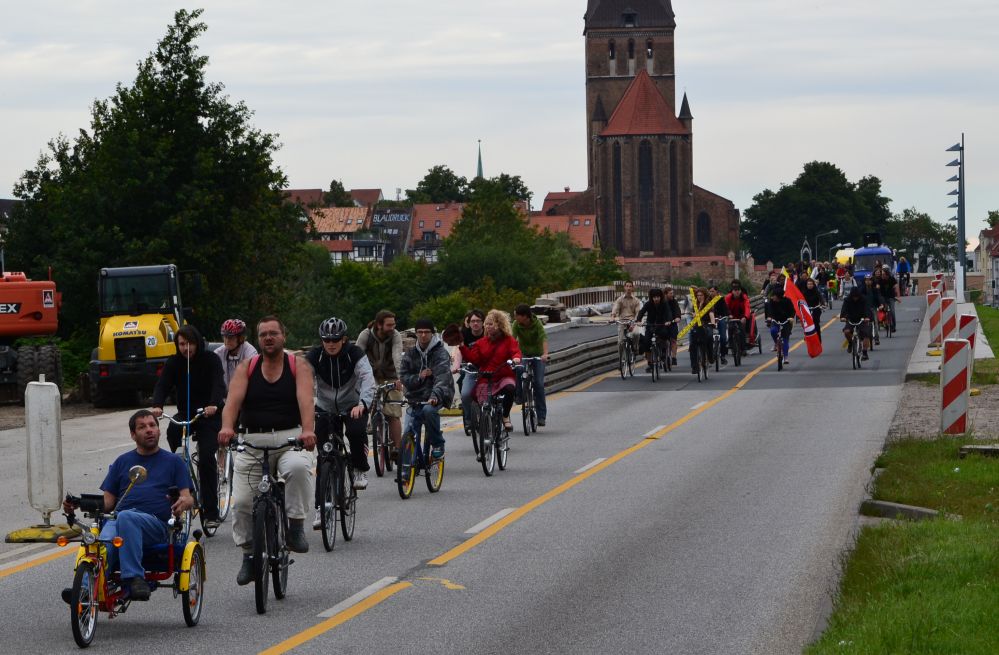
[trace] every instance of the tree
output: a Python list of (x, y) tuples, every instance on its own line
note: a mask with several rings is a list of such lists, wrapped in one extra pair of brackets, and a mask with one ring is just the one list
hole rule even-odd
[(458, 176), (445, 165), (438, 165), (431, 168), (414, 190), (406, 190), (407, 199), (414, 203), (465, 202), (468, 197), (468, 182), (465, 177)]
[(205, 82), (208, 58), (198, 54), (196, 39), (208, 28), (198, 20), (202, 12), (179, 10), (155, 50), (140, 62), (133, 85), (118, 84), (113, 97), (93, 102), (90, 130), (81, 130), (72, 142), (62, 135), (52, 140), (34, 168), (26, 171), (15, 187), (15, 195), (24, 201), (13, 214), (8, 253), (25, 270), (41, 276), (51, 265), (64, 298), (60, 332), (95, 334), (97, 322), (96, 276), (100, 267), (169, 263), (202, 273), (204, 294), (195, 300), (201, 327), (214, 331), (221, 320), (232, 314), (249, 318), (271, 310), (290, 294), (290, 282), (303, 260), (304, 225), (296, 207), (284, 201), (282, 189), (287, 187), (287, 179), (272, 159), (278, 147), (275, 135), (260, 132), (249, 123), (252, 113), (243, 103), (233, 103), (223, 93), (223, 84)]
[(987, 225), (991, 228), (995, 228), (999, 223), (999, 210), (990, 210), (988, 214), (986, 221)]
[(330, 184), (329, 192), (324, 193), (324, 204), (328, 207), (351, 207), (355, 206), (354, 202), (348, 191), (344, 187), (341, 181), (333, 179)]
[[(849, 182), (844, 173), (831, 163), (815, 161), (805, 165), (803, 171), (791, 185), (784, 185), (776, 192), (766, 189), (755, 196), (753, 205), (746, 209), (742, 229), (741, 237), (758, 261), (770, 260), (779, 263), (797, 260), (802, 242), (806, 239), (814, 246), (814, 238), (817, 233), (838, 229), (839, 240), (858, 243), (863, 233), (871, 231), (883, 232), (890, 216), (889, 207), (890, 199), (881, 195), (881, 181), (876, 177), (868, 176), (855, 183)], [(822, 253), (812, 253), (818, 258)]]
[(474, 197), (476, 192), (480, 188), (493, 188), (497, 187), (507, 196), (515, 200), (530, 202), (532, 194), (526, 186), (519, 175), (512, 176), (503, 173), (498, 176), (488, 179), (482, 178), (476, 178), (469, 183), (469, 197)]
[(884, 235), (886, 243), (899, 250), (903, 250), (913, 267), (913, 273), (926, 272), (930, 266), (939, 271), (952, 267), (957, 243), (957, 230), (955, 225), (946, 225), (933, 221), (928, 214), (910, 208), (895, 216), (888, 221)]

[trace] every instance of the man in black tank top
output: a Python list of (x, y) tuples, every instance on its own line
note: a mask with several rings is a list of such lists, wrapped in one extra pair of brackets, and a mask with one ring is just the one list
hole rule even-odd
[[(312, 368), (305, 360), (285, 352), (285, 328), (277, 317), (267, 315), (256, 326), (261, 357), (242, 362), (231, 379), (218, 442), (224, 446), (233, 439), (236, 422), (242, 409), (241, 420), (252, 443), (265, 447), (285, 445), (289, 436), (301, 439), (308, 451), (283, 450), (270, 458), (271, 474), (285, 479), (285, 506), (290, 525), (287, 537), (289, 549), (295, 552), (307, 552), (309, 547), (305, 537), (304, 524), (307, 509), (312, 506), (314, 458), (311, 453), (316, 444)], [(235, 543), (243, 549), (243, 562), (236, 581), (242, 586), (252, 581), (252, 503), (261, 475), (258, 452), (248, 449), (246, 453), (237, 453), (234, 464), (234, 515), (233, 534)]]

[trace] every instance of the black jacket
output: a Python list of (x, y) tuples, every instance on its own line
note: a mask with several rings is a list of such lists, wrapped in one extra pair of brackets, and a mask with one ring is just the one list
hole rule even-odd
[(657, 306), (651, 299), (646, 301), (638, 313), (636, 320), (640, 322), (646, 316), (646, 323), (655, 327), (660, 327), (671, 322), (675, 318), (672, 308), (667, 300), (664, 297)]
[(765, 318), (781, 322), (794, 318), (796, 314), (794, 306), (790, 299), (783, 297), (776, 303), (770, 300), (765, 303)]
[[(154, 390), (152, 406), (162, 408), (171, 391), (176, 390), (176, 401), (180, 415), (186, 415), (188, 410), (192, 411), (212, 405), (219, 407), (225, 397), (226, 391), (221, 360), (213, 352), (207, 351), (203, 337), (195, 354), (190, 361), (190, 409), (188, 405), (188, 360), (179, 353), (167, 358)], [(218, 421), (219, 415), (210, 419), (206, 417), (202, 421)]]

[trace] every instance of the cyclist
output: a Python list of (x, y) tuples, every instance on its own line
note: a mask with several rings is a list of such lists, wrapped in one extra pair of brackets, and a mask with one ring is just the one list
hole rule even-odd
[[(774, 341), (774, 350), (775, 352), (778, 333), (782, 333), (783, 341), (783, 354), (785, 364), (789, 363), (788, 354), (795, 310), (792, 302), (785, 297), (783, 289), (776, 285), (771, 285), (769, 292), (769, 299), (764, 306), (766, 323), (770, 328), (771, 335)], [(790, 318), (793, 321), (784, 323)]]
[[(698, 359), (700, 350), (704, 348), (709, 362), (714, 363), (712, 348), (712, 331), (715, 321), (715, 316), (712, 308), (701, 319), (692, 319), (695, 324), (689, 331), (689, 352), (691, 364), (692, 374), (698, 374)], [(705, 307), (708, 301), (708, 292), (702, 288), (697, 288), (694, 293), (695, 303), (698, 309)]]
[(669, 353), (671, 357), (671, 364), (676, 367), (677, 363), (679, 323), (683, 314), (679, 303), (676, 299), (672, 286), (667, 285), (664, 290), (664, 299), (669, 306), (673, 317), (673, 322), (668, 326), (667, 331), (670, 346)]
[(613, 302), (611, 313), (611, 319), (621, 322), (617, 325), (618, 339), (618, 347), (619, 357), (624, 345), (625, 337), (631, 339), (635, 352), (638, 351), (640, 335), (633, 329), (624, 323), (630, 321), (636, 321), (638, 312), (643, 304), (634, 295), (634, 282), (629, 280), (624, 283), (624, 293)]
[(653, 333), (661, 344), (667, 344), (671, 338), (669, 327), (674, 318), (670, 304), (665, 299), (664, 292), (658, 288), (652, 288), (649, 293), (649, 298), (644, 304), (638, 313), (636, 320), (640, 323), (644, 317), (646, 321), (645, 333), (641, 340), (640, 352), (644, 352), (647, 362), (646, 372), (652, 373), (652, 363), (651, 340)]
[(407, 351), (401, 361), (400, 377), (405, 388), (407, 400), (411, 403), (422, 403), (417, 417), (415, 407), (408, 412), (405, 430), (407, 435), (422, 423), (432, 447), (431, 456), (434, 460), (444, 457), (445, 441), (440, 424), (440, 409), (450, 407), (454, 394), (454, 384), (450, 364), (450, 356), (444, 343), (436, 333), (433, 323), (429, 318), (419, 318), (414, 324), (417, 340), (416, 345)]
[[(461, 350), (456, 349), (452, 365), (452, 372), (462, 371), (458, 384), (460, 391), (460, 399), (465, 420), (470, 422), (471, 412), (471, 405), (474, 400), (474, 394), (477, 378), (474, 372), (465, 371), (461, 369), (462, 355)], [(485, 335), (484, 325), (485, 313), (482, 309), (473, 308), (466, 314), (465, 325), (460, 329), (461, 341), (465, 346), (470, 347), (477, 341)]]
[(803, 296), (807, 304), (812, 308), (811, 313), (815, 327), (816, 333), (821, 344), (822, 339), (821, 328), (821, 314), (825, 304), (819, 287), (815, 279), (807, 278), (803, 292)]
[[(506, 361), (512, 360), (515, 364), (519, 363), (522, 357), (518, 343), (513, 337), (509, 318), (506, 313), (498, 309), (492, 309), (487, 313), (484, 323), (484, 336), (468, 347), (464, 343), (458, 344), (463, 359), (475, 366), (480, 370), (493, 372), (492, 384), (495, 394), (502, 395), (503, 405), (503, 426), (508, 431), (513, 430), (509, 415), (514, 401), (515, 383), (514, 373)], [(475, 396), (479, 404), (485, 403), (488, 392), (487, 379), (479, 378), (475, 385)]]
[[(396, 315), (388, 310), (381, 310), (376, 315), (374, 321), (358, 335), (356, 345), (365, 352), (372, 369), (376, 386), (394, 382), (395, 388), (388, 393), (388, 401), (399, 401), (403, 400), (402, 387), (398, 374), (402, 357), (402, 337), (396, 328)], [(399, 447), (401, 439), (401, 421), (402, 409), (399, 404), (392, 402), (383, 405), (382, 411), (388, 419), (389, 433), (395, 448)]]
[[(322, 344), (312, 347), (305, 358), (315, 371), (316, 381), (316, 406), (321, 410), (316, 423), (317, 444), (321, 447), (333, 433), (345, 435), (350, 445), (351, 462), (356, 473), (353, 486), (357, 490), (366, 489), (368, 484), (366, 473), (370, 467), (366, 451), (368, 409), (373, 401), (375, 380), (371, 365), (363, 350), (349, 341), (347, 323), (336, 317), (330, 317), (320, 324), (318, 331)], [(321, 529), (321, 490), (316, 487), (316, 507), (313, 529)]]
[[(175, 392), (178, 411), (176, 417), (189, 417), (199, 408), (204, 408), (204, 416), (189, 428), (193, 439), (197, 443), (198, 463), (198, 476), (200, 480), (201, 503), (206, 529), (218, 528), (219, 511), (217, 493), (218, 470), (216, 457), (220, 422), (217, 412), (225, 394), (225, 387), (221, 362), (214, 354), (206, 350), (204, 341), (194, 325), (183, 325), (173, 337), (177, 352), (166, 360), (154, 390), (151, 413), (157, 420), (162, 416), (164, 403), (171, 392)], [(167, 430), (167, 440), (172, 453), (181, 446), (182, 428), (171, 423)]]
[(214, 352), (219, 358), (223, 366), (224, 383), (227, 391), (233, 374), (241, 362), (258, 354), (256, 348), (246, 341), (246, 323), (239, 319), (227, 319), (222, 325), (220, 330), (224, 345), (217, 347)]
[[(840, 315), (840, 321), (845, 322), (860, 323), (859, 330), (862, 341), (862, 360), (869, 360), (868, 352), (871, 347), (871, 326), (870, 307), (868, 302), (859, 288), (854, 287), (842, 304)], [(848, 323), (844, 326), (843, 331), (852, 352), (853, 327)]]
[(731, 283), (730, 292), (723, 300), (731, 320), (740, 322), (743, 327), (743, 350), (749, 349), (747, 343), (752, 341), (752, 326), (754, 322), (749, 297), (742, 289), (741, 282), (737, 279), (733, 279)]
[[(547, 411), (544, 388), (545, 370), (545, 365), (549, 358), (547, 334), (542, 323), (531, 311), (530, 307), (525, 304), (518, 304), (514, 312), (514, 322), (512, 326), (512, 334), (517, 341), (524, 357), (539, 357), (532, 365), (535, 406), (537, 411), (538, 426), (545, 426)], [(518, 396), (523, 397), (519, 376), (517, 376)]]
[[(111, 511), (130, 483), (129, 470), (132, 466), (141, 465), (147, 470), (147, 478), (143, 484), (133, 486), (118, 509), (117, 518), (106, 522), (101, 528), (100, 539), (109, 541), (119, 535), (123, 540), (118, 548), (108, 548), (110, 570), (116, 570), (120, 561), (121, 586), (128, 592), (130, 600), (141, 601), (149, 600), (151, 590), (145, 579), (145, 568), (142, 563), (143, 544), (165, 543), (168, 539), (168, 521), (171, 515), (177, 515), (194, 507), (194, 500), (190, 493), (192, 484), (187, 467), (180, 457), (159, 448), (160, 430), (155, 414), (145, 409), (135, 412), (129, 419), (129, 429), (136, 448), (117, 457), (111, 465), (100, 488), (104, 494), (104, 512)], [(178, 487), (180, 495), (171, 505), (168, 494), (169, 487)], [(77, 507), (67, 499), (62, 505), (67, 514)], [(70, 603), (69, 589), (62, 591), (62, 599)]]
[(901, 289), (901, 295), (909, 295), (911, 280), (911, 274), (912, 270), (909, 263), (904, 256), (901, 256), (898, 261), (897, 266), (897, 274)]
[[(727, 354), (729, 312), (726, 304), (724, 298), (720, 298), (715, 304), (712, 309), (720, 339), (720, 357), (722, 365), (727, 365), (726, 352)], [(709, 300), (720, 295), (717, 285), (712, 284), (709, 288)]]
[(896, 329), (895, 314), (895, 305), (898, 301), (898, 282), (885, 266), (874, 270), (874, 280), (882, 299), (885, 309), (889, 315), (889, 329), (894, 333)]
[[(874, 281), (872, 274), (869, 273), (865, 275), (863, 287), (856, 287), (863, 298), (867, 307), (868, 318), (873, 322), (877, 320), (877, 313), (879, 309), (884, 306), (884, 301), (877, 286)], [(880, 338), (875, 333), (874, 340), (875, 345), (880, 345)]]
[[(285, 351), (286, 329), (278, 317), (269, 314), (257, 322), (257, 338), (261, 354), (241, 364), (231, 381), (218, 441), (224, 446), (233, 439), (238, 416), (255, 445), (266, 447), (282, 447), (290, 437), (298, 437), (309, 452), (316, 444), (313, 370), (307, 361)], [(308, 553), (309, 547), (304, 530), (307, 507), (312, 501), (314, 482), (314, 462), (311, 453), (287, 449), (270, 459), (271, 475), (284, 478), (286, 514), (289, 518), (288, 547), (292, 552)], [(253, 530), (252, 519), (253, 499), (262, 475), (256, 450), (248, 448), (236, 453), (234, 465), (234, 508), (233, 539), (243, 551), (242, 565), (237, 575), (237, 585), (247, 585), (253, 580)]]

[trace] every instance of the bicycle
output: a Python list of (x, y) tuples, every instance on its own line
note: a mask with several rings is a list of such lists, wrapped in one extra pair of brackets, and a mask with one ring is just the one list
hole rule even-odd
[(390, 447), (389, 419), (384, 412), (385, 403), (391, 402), (388, 398), (388, 392), (395, 389), (395, 382), (388, 382), (376, 387), (370, 415), (370, 422), (372, 438), (372, 447), (375, 472), (378, 477), (382, 477), (386, 471), (391, 471), (393, 466)]
[(853, 370), (859, 370), (862, 366), (862, 342), (859, 327), (870, 320), (868, 318), (855, 323), (850, 321), (845, 321), (852, 327), (852, 337), (850, 343), (850, 351), (852, 362), (852, 366)]
[(541, 357), (524, 357), (521, 361), (520, 372), (522, 383), (521, 391), (523, 400), (521, 410), (524, 434), (528, 436), (537, 430), (538, 417), (535, 399), (534, 376), (534, 367), (536, 362), (540, 361)]
[[(339, 430), (333, 429), (332, 420), (327, 420), (326, 424), (331, 427), (327, 439), (318, 452), (316, 487), (321, 490), (320, 505), (320, 525), (324, 547), (327, 552), (331, 552), (335, 545), (337, 521), (345, 541), (352, 541), (356, 517), (357, 491), (354, 487), (355, 472), (350, 459), (349, 445)], [(317, 425), (321, 418), (330, 419), (329, 415), (323, 412), (317, 412)]]
[(885, 333), (887, 338), (892, 338), (891, 319), (887, 305), (877, 310), (877, 328), (880, 335), (881, 330)]
[[(291, 448), (301, 451), (303, 444), (291, 436), (284, 445), (270, 447), (256, 446), (241, 436), (235, 447), (237, 452), (248, 454), (261, 465), (262, 477), (257, 486), (258, 493), (254, 496), (252, 510), (253, 534), (253, 549), (252, 554), (255, 604), (258, 615), (266, 613), (268, 597), (269, 575), (273, 583), (275, 599), (283, 599), (287, 591), (288, 568), (295, 561), (290, 559), (290, 551), (287, 546), (287, 537), (289, 522), (285, 509), (284, 481), (280, 478), (272, 479), (270, 473), (270, 453)], [(259, 451), (263, 454), (259, 457), (247, 452), (248, 448)]]
[[(82, 648), (89, 646), (95, 637), (98, 612), (106, 612), (109, 620), (126, 611), (131, 601), (120, 581), (120, 572), (110, 570), (108, 552), (124, 543), (119, 535), (109, 540), (100, 538), (100, 530), (104, 523), (117, 517), (117, 510), (134, 485), (143, 483), (148, 475), (146, 469), (139, 464), (129, 468), (130, 483), (111, 512), (104, 512), (104, 494), (82, 494), (78, 497), (67, 494), (67, 499), (95, 521), (89, 525), (81, 524), (80, 544), (76, 557), (73, 584), (63, 594), (70, 607), (71, 627), (75, 642)], [(205, 557), (200, 531), (196, 530), (189, 536), (192, 517), (190, 509), (178, 517), (172, 517), (168, 522), (168, 541), (162, 544), (152, 544), (143, 549), (144, 578), (153, 591), (162, 586), (172, 587), (175, 597), (180, 595), (185, 623), (192, 628), (199, 623), (204, 604)], [(69, 527), (79, 523), (73, 510), (65, 514)], [(180, 492), (175, 486), (168, 489), (171, 502), (176, 502)], [(56, 543), (63, 548), (72, 541), (61, 535)], [(172, 578), (169, 585), (161, 584)]]
[[(708, 379), (708, 348), (703, 342), (695, 343), (695, 335), (694, 330), (699, 328), (695, 328), (691, 330), (688, 343), (688, 348), (694, 351), (695, 362), (694, 365), (695, 371), (698, 377), (698, 382)], [(707, 330), (706, 326), (698, 329)], [(718, 361), (717, 354), (715, 361)]]
[[(651, 370), (651, 378), (653, 382), (658, 382), (661, 376), (661, 371), (669, 372), (671, 369), (671, 363), (669, 355), (663, 353), (663, 347), (656, 334), (656, 330), (652, 329), (649, 346), (649, 366)], [(665, 325), (657, 326), (652, 327), (666, 327)], [(667, 340), (667, 348), (669, 341)]]
[(509, 433), (503, 427), (502, 421), (503, 415), (503, 394), (494, 394), (494, 371), (485, 371), (479, 370), (479, 376), (487, 381), (487, 393), (486, 402), (478, 408), (479, 419), (478, 436), (478, 444), (481, 457), (481, 463), (484, 473), (487, 477), (493, 475), (497, 463), (500, 470), (505, 470), (508, 461), (509, 441)]
[(734, 366), (739, 367), (744, 353), (744, 331), (742, 321), (737, 319), (731, 319), (728, 324), (729, 340), (729, 345), (732, 354)]
[(415, 480), (420, 471), (423, 471), (428, 489), (432, 494), (440, 490), (444, 476), (444, 457), (436, 458), (432, 456), (432, 447), (422, 424), (421, 409), (427, 403), (417, 402), (406, 402), (409, 406), (410, 428), (402, 437), (396, 478), (399, 494), (402, 499), (409, 499), (415, 486)]
[[(198, 473), (198, 465), (199, 461), (197, 452), (191, 452), (190, 445), (190, 436), (191, 426), (199, 419), (206, 415), (203, 408), (197, 410), (189, 420), (182, 421), (166, 414), (161, 415), (171, 423), (182, 428), (182, 441), (183, 451), (181, 455), (187, 466), (192, 482), (191, 493), (195, 500), (195, 513), (200, 521), (204, 534), (208, 537), (214, 536), (221, 521), (221, 516), (212, 526), (204, 517), (204, 509), (201, 499), (201, 484)], [(231, 491), (227, 491), (227, 496), (231, 499)], [(218, 481), (215, 487), (219, 487)], [(216, 497), (220, 499), (221, 495)]]
[(634, 364), (637, 356), (631, 334), (635, 326), (635, 322), (631, 320), (622, 321), (622, 319), (614, 322), (625, 327), (625, 332), (622, 340), (619, 344), (619, 370), (621, 378), (633, 377), (634, 373)]
[(785, 337), (783, 333), (785, 325), (793, 325), (793, 317), (780, 321), (769, 319), (768, 324), (773, 323), (781, 326), (779, 327), (775, 341), (777, 353), (777, 370), (782, 372), (785, 362), (785, 358), (783, 346)]
[(227, 449), (220, 449), (218, 453), (218, 474), (217, 497), (219, 501), (219, 523), (224, 522), (227, 518), (232, 506), (233, 487), (234, 461), (231, 450)]
[[(716, 328), (711, 330), (712, 334), (712, 351), (714, 362), (715, 372), (719, 372), (720, 370), (721, 349), (720, 345), (721, 337), (721, 330)], [(705, 380), (706, 378), (706, 369), (705, 371)]]
[[(473, 448), (477, 461), (480, 461), (480, 447), (478, 435), (478, 429), (480, 420), (477, 403), (473, 402), (470, 405), (470, 412), (467, 416), (463, 409), (462, 418), (464, 431), (466, 435), (471, 437)], [(465, 375), (477, 375), (478, 371), (477, 367), (468, 363), (464, 363), (459, 370)]]

